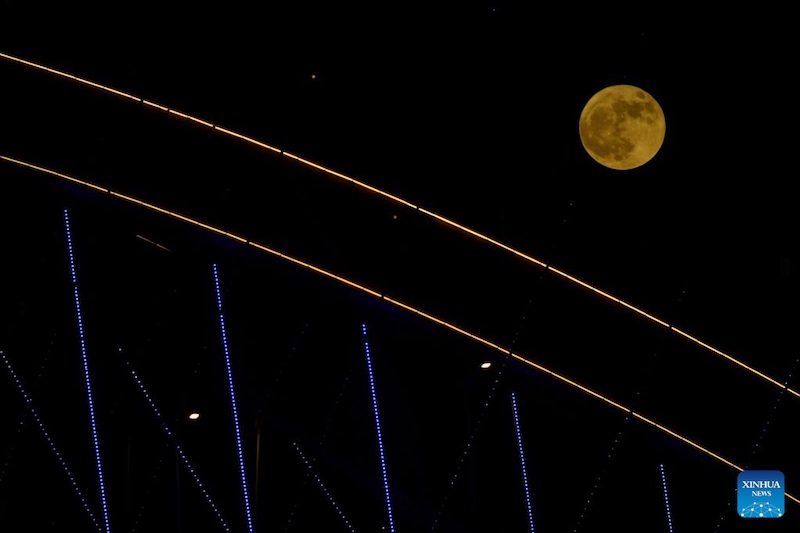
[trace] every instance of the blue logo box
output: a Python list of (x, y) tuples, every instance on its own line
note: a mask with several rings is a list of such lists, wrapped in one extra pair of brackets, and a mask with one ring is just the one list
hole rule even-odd
[(784, 476), (779, 470), (744, 470), (737, 477), (737, 509), (740, 517), (746, 519), (772, 519), (781, 518), (785, 512)]

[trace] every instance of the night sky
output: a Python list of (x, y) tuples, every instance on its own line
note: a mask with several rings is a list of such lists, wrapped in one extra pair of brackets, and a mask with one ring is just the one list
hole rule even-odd
[[(516, 401), (533, 525), (536, 532), (786, 532), (800, 529), (800, 505), (787, 497), (783, 519), (743, 520), (736, 515), (736, 469), (534, 366), (508, 355), (507, 351), (617, 402), (743, 468), (784, 472), (787, 493), (800, 498), (797, 422), (800, 408), (800, 368), (796, 337), (797, 258), (792, 116), (796, 39), (780, 26), (788, 14), (730, 13), (726, 23), (678, 15), (681, 24), (654, 29), (654, 12), (548, 13), (509, 2), (353, 4), (301, 2), (259, 6), (138, 3), (99, 8), (12, 1), (0, 2), (0, 53), (45, 65), (201, 119), (341, 173), (344, 178), (133, 100), (0, 57), (0, 156), (51, 169), (226, 231), (378, 293), (378, 297), (295, 262), (118, 197), (0, 159), (0, 295), (0, 531), (106, 531), (118, 531), (248, 531), (224, 347), (230, 359), (253, 531), (530, 532), (512, 398)], [(666, 137), (660, 152), (643, 167), (621, 172), (601, 167), (584, 152), (578, 134), (579, 113), (592, 94), (614, 83), (637, 85), (654, 96), (666, 113)], [(603, 296), (430, 216), (432, 211), (611, 294), (711, 346), (710, 350)], [(104, 485), (100, 491), (64, 216), (69, 224)], [(392, 511), (389, 519), (362, 327), (366, 328)], [(506, 354), (403, 306), (403, 304), (506, 349)], [(223, 346), (214, 271), (218, 277), (227, 342)], [(402, 199), (407, 205), (350, 182), (348, 177)], [(662, 470), (669, 490), (669, 518), (662, 485)]]

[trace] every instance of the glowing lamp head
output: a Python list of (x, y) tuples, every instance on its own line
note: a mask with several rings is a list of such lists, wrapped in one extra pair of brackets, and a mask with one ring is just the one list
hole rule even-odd
[(197, 412), (191, 412), (188, 416), (189, 420), (194, 421), (195, 421), (199, 420), (200, 416), (201, 415)]
[(488, 369), (491, 367), (492, 363), (487, 361), (488, 362), (483, 362), (480, 366), (481, 369)]

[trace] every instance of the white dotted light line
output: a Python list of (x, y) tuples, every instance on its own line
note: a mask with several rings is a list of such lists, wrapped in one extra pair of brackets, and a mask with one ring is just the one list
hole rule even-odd
[(491, 387), (486, 399), (483, 403), (474, 429), (469, 435), (466, 443), (462, 452), (459, 456), (458, 462), (454, 473), (444, 497), (434, 518), (431, 525), (431, 533), (435, 532), (451, 493), (455, 486), (459, 478), (461, 470), (470, 452), (475, 439), (493, 399), (502, 373), (502, 369), (497, 372)]
[(342, 399), (349, 384), (352, 366), (348, 371), (343, 380), (335, 399), (329, 409), (329, 413), (324, 427), (317, 444), (317, 449), (321, 450), (324, 446), (331, 428), (333, 425), (335, 416), (341, 403)]
[[(435, 532), (451, 493), (459, 477), (460, 473), (465, 461), (469, 454), (470, 449), (492, 402), (503, 371), (507, 359), (503, 359), (496, 373), (486, 399), (482, 404), (474, 428), (468, 436), (466, 444), (459, 457), (453, 476), (431, 524), (431, 533)], [(520, 317), (520, 324), (516, 329), (509, 348), (513, 350), (520, 332), (522, 322), (526, 320), (527, 313), (533, 300), (529, 299), (523, 312)]]
[[(599, 489), (603, 478), (608, 468), (605, 465), (595, 479), (594, 484), (579, 516), (576, 524), (571, 533), (577, 533), (593, 501), (594, 496)], [(606, 462), (609, 463), (612, 461), (614, 454), (623, 436), (623, 429), (619, 430), (606, 456)], [(625, 416), (624, 423), (627, 424), (630, 420), (630, 414)]]
[(194, 468), (180, 446), (175, 439), (175, 435), (165, 421), (160, 411), (157, 407), (152, 397), (134, 369), (129, 368), (130, 373), (152, 410), (168, 437), (172, 440), (176, 450), (182, 461), (200, 489), (204, 497), (219, 521), (225, 531), (230, 531), (229, 527), (222, 516), (220, 511), (214, 502), (205, 486), (200, 479)]
[[(609, 449), (605, 459), (605, 463), (596, 477), (592, 488), (587, 499), (584, 503), (582, 510), (575, 525), (572, 530), (572, 533), (577, 533), (583, 524), (583, 521), (587, 514), (593, 502), (593, 498), (600, 489), (603, 479), (608, 471), (609, 465), (613, 460), (616, 451), (619, 446), (624, 434), (627, 425), (634, 413), (633, 407), (625, 417), (623, 423), (623, 427), (618, 431)], [(658, 356), (658, 349), (651, 354), (651, 361), (644, 371), (644, 375), (640, 379), (640, 385), (636, 387), (633, 397), (633, 405), (634, 409), (638, 405), (638, 401), (642, 395), (645, 386), (644, 382), (647, 377), (651, 375), (653, 366)], [(681, 302), (680, 296), (677, 302)]]
[(666, 513), (668, 528), (669, 533), (673, 533), (673, 529), (671, 513), (668, 493), (665, 473), (664, 464), (659, 464), (660, 471), (663, 491)]
[(74, 476), (58, 448), (48, 432), (33, 405), (32, 399), (27, 393), (21, 381), (12, 367), (10, 362), (3, 352), (0, 352), (0, 356), (15, 383), (25, 402), (31, 415), (68, 478), (89, 517), (97, 530), (102, 532), (102, 528), (90, 508), (85, 496), (78, 486)]
[(784, 383), (784, 389), (780, 390), (773, 405), (761, 431), (758, 436), (751, 453), (751, 458), (755, 458), (755, 456), (768, 431), (770, 423), (775, 418), (777, 411), (785, 392), (789, 389), (788, 385), (792, 380), (793, 375), (797, 368), (797, 367), (800, 362), (800, 358), (796, 358)]
[[(16, 437), (9, 446), (8, 451), (3, 463), (0, 467), (0, 485), (5, 477), (6, 471), (10, 464), (15, 451), (18, 445), (18, 440), (23, 431), (24, 427), (29, 414), (27, 410), (22, 415), (17, 425)], [(33, 381), (34, 390), (42, 377), (47, 360), (47, 356), (45, 356), (40, 364), (38, 373)], [(1, 349), (0, 354), (2, 354)]]
[(72, 242), (68, 212), (65, 208), (64, 213), (70, 268), (77, 318), (79, 337), (88, 402), (95, 456), (97, 467), (101, 499), (106, 533), (110, 533), (110, 523), (99, 443), (90, 375), (85, 340), (78, 289)]
[[(330, 429), (333, 424), (334, 415), (337, 411), (350, 380), (350, 375), (352, 372), (352, 368), (350, 368), (341, 385), (335, 400), (330, 409), (324, 428), (317, 444), (317, 449), (322, 450), (324, 446)], [(287, 531), (291, 524), (300, 503), (299, 497), (296, 497), (284, 525), (283, 532)], [(309, 461), (309, 468), (313, 468), (316, 459), (312, 457)], [(305, 487), (306, 480), (303, 484)]]
[(528, 479), (523, 445), (518, 413), (515, 393), (511, 392), (511, 398), (516, 435), (517, 439), (520, 458), (521, 470), (522, 478), (524, 486), (525, 495), (530, 532), (534, 533), (534, 527)]
[(390, 533), (394, 533), (395, 530), (391, 502), (387, 471), (378, 406), (369, 346), (367, 335), (366, 325), (362, 323), (362, 333), (368, 370), (370, 387), (374, 412), (382, 473), (389, 525)]
[(253, 533), (253, 527), (246, 478), (242, 443), (241, 441), (238, 412), (235, 395), (231, 363), (223, 313), (217, 266), (214, 263), (213, 270), (219, 314), (220, 326), (228, 380), (237, 447), (243, 493), (244, 503), (249, 533)]
[[(12, 444), (9, 448), (6, 458), (3, 463), (2, 467), (0, 467), (0, 484), (2, 483), (5, 477), (7, 469), (10, 464), (16, 447), (16, 443), (12, 443)], [(24, 428), (25, 424), (28, 414), (27, 410), (22, 416), (19, 421), (17, 425), (17, 437), (21, 434)]]
[(347, 518), (322, 481), (318, 475), (314, 471), (311, 462), (303, 453), (297, 444), (298, 443), (293, 442), (294, 447), (309, 471), (309, 475), (313, 477), (324, 494), (333, 507), (339, 515), (350, 532), (354, 532), (355, 530)]
[(164, 453), (169, 449), (171, 444), (169, 441), (165, 441), (163, 447), (162, 453), (158, 455), (158, 460), (150, 478), (150, 482), (141, 497), (142, 502), (138, 509), (136, 516), (131, 525), (131, 533), (135, 533), (138, 529), (144, 513), (145, 507), (145, 503), (152, 494), (153, 492), (153, 488), (157, 481), (164, 463)]

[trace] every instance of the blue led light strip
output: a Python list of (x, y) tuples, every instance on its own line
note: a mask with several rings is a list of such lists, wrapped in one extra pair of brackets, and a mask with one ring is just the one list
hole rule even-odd
[(514, 421), (519, 453), (520, 457), (521, 471), (524, 488), (528, 517), (530, 532), (534, 533), (533, 515), (532, 511), (529, 486), (523, 445), (517, 406), (515, 393), (511, 392), (511, 397)]
[(673, 533), (673, 528), (669, 500), (667, 487), (664, 467), (663, 463), (659, 465), (663, 491), (665, 505), (668, 528), (669, 533)]
[(102, 527), (98, 522), (94, 514), (91, 510), (85, 496), (78, 486), (74, 476), (58, 448), (48, 432), (33, 405), (32, 399), (27, 393), (20, 379), (12, 367), (10, 362), (3, 352), (0, 351), (0, 356), (15, 383), (25, 402), (30, 413), (68, 478), (89, 517), (98, 531), (102, 531)]
[(370, 387), (374, 412), (379, 450), (382, 473), (385, 491), (385, 495), (390, 532), (391, 533), (395, 531), (388, 479), (380, 420), (376, 393), (369, 345), (367, 335), (366, 325), (362, 323), (362, 333), (368, 370)]
[(312, 476), (323, 492), (350, 532), (354, 533), (355, 530), (350, 522), (330, 493), (318, 475), (314, 471), (310, 460), (306, 458), (306, 457), (295, 441), (292, 444), (307, 468), (310, 476)]
[(216, 264), (213, 264), (213, 270), (219, 314), (220, 326), (228, 380), (230, 393), (232, 411), (241, 477), (242, 483), (244, 503), (249, 533), (253, 533), (253, 529), (249, 498), (246, 479), (244, 461), (238, 416), (238, 412), (235, 395), (232, 371), (224, 319), (218, 273)]
[(175, 436), (157, 407), (153, 399), (135, 370), (129, 367), (130, 373), (151, 409), (160, 423), (165, 433), (172, 441), (179, 456), (200, 489), (204, 497), (226, 532), (230, 531), (230, 529), (208, 491), (185, 454), (183, 450), (176, 440)]
[(80, 344), (87, 395), (89, 412), (97, 467), (103, 515), (106, 533), (110, 533), (110, 523), (99, 443), (92, 390), (85, 340), (78, 289), (68, 212), (65, 208), (64, 215), (72, 284), (75, 303)]

